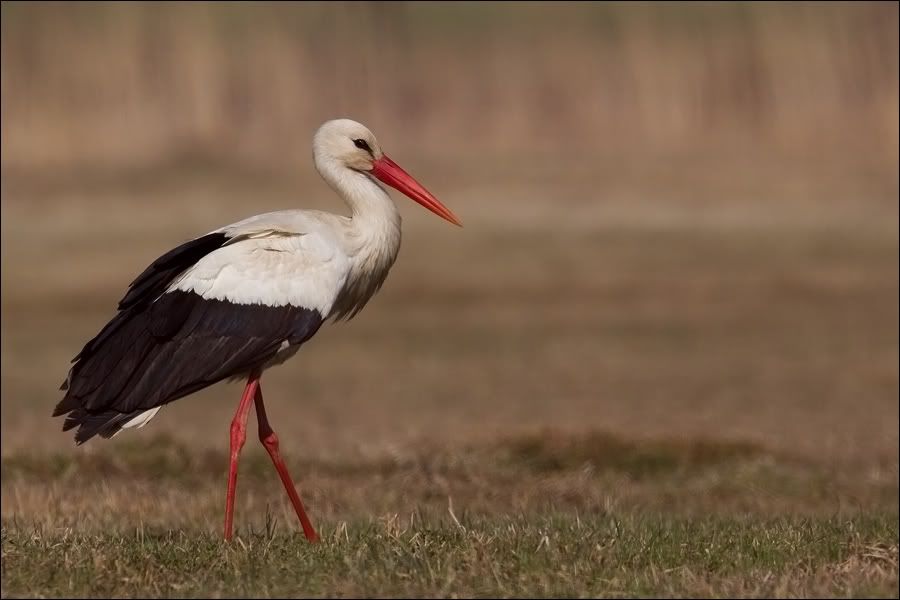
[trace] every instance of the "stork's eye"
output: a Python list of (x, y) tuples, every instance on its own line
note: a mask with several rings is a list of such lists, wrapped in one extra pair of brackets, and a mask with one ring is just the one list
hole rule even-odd
[(354, 144), (357, 148), (365, 150), (371, 154), (372, 151), (368, 144), (364, 139), (360, 139), (353, 140)]

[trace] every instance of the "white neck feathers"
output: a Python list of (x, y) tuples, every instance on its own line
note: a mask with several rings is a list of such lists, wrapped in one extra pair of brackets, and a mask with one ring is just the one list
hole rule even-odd
[(396, 258), (401, 242), (401, 218), (393, 201), (384, 189), (367, 174), (348, 168), (332, 158), (315, 154), (315, 165), (321, 176), (347, 204), (352, 213), (343, 232), (346, 249), (353, 263), (347, 282), (337, 299), (331, 315), (337, 319), (353, 317), (380, 288)]

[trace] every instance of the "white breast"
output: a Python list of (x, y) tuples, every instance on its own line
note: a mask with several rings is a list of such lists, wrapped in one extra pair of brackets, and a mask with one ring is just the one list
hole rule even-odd
[(357, 242), (352, 252), (350, 272), (332, 310), (332, 316), (336, 319), (350, 318), (360, 311), (382, 286), (396, 259), (400, 246), (401, 237), (399, 216), (396, 220), (381, 223), (379, 227), (371, 229), (358, 225), (354, 231)]

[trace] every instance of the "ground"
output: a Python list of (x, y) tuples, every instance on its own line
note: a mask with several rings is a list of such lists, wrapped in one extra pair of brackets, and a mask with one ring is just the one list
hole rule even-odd
[(716, 169), (687, 169), (673, 161), (584, 160), (522, 173), (517, 165), (456, 165), (457, 174), (395, 156), (464, 221), (460, 230), (401, 200), (405, 236), (400, 258), (382, 293), (351, 323), (326, 326), (292, 361), (264, 376), (268, 412), (322, 543), (306, 544), (263, 448), (250, 436), (239, 470), (235, 544), (221, 543), (229, 423), (240, 394), (240, 384), (220, 384), (167, 407), (144, 429), (77, 447), (51, 415), (70, 359), (110, 316), (127, 283), (151, 260), (176, 243), (253, 213), (295, 206), (339, 209), (307, 166), (294, 176), (195, 165), (127, 173), (45, 177), (7, 172), (3, 177), (2, 596), (92, 595), (541, 596), (898, 596), (898, 238), (896, 161), (882, 165), (718, 161)]

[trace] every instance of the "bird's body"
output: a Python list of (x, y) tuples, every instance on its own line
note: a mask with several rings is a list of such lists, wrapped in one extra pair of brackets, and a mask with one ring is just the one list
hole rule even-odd
[[(443, 217), (458, 224), (456, 218), (413, 179), (382, 153), (373, 135), (360, 124), (343, 119), (324, 124), (313, 139), (315, 166), (328, 184), (343, 197), (352, 212), (348, 217), (314, 210), (288, 210), (257, 215), (213, 231), (181, 245), (160, 257), (136, 278), (119, 304), (119, 312), (77, 356), (62, 389), (67, 391), (53, 415), (67, 415), (63, 430), (77, 427), (76, 440), (80, 444), (94, 436), (111, 437), (125, 428), (144, 426), (166, 404), (225, 379), (247, 377), (248, 385), (234, 421), (245, 420), (250, 400), (256, 398), (261, 438), (265, 419), (259, 382), (262, 372), (289, 359), (327, 321), (353, 317), (381, 287), (400, 250), (401, 220), (393, 201), (374, 178), (392, 185)], [(232, 465), (236, 478), (235, 430), (232, 426)], [(226, 537), (230, 537), (230, 508), (226, 510)], [(229, 508), (233, 500), (233, 486), (229, 486)]]

